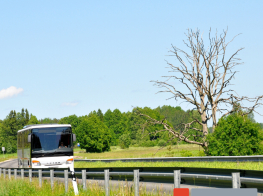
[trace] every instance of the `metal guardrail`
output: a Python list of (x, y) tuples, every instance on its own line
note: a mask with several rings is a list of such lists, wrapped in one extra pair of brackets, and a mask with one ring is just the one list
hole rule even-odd
[(221, 162), (258, 162), (263, 161), (263, 155), (258, 155), (254, 156), (217, 156), (193, 157), (169, 157), (149, 158), (130, 158), (110, 159), (75, 159), (73, 160), (77, 162), (81, 161), (90, 162), (95, 162), (99, 161), (104, 162), (114, 162), (118, 161), (125, 162), (176, 162), (195, 162), (193, 161), (200, 162), (216, 162), (214, 161)]
[[(174, 167), (148, 167), (140, 168), (131, 167), (127, 168), (79, 168), (75, 169), (75, 174), (77, 178), (82, 179), (83, 188), (86, 189), (86, 180), (105, 180), (105, 190), (109, 190), (109, 180), (123, 181), (125, 180), (130, 181), (134, 181), (134, 186), (139, 186), (139, 181), (142, 182), (169, 183), (174, 184), (174, 187), (178, 187), (182, 184), (210, 187), (223, 188), (239, 187), (244, 188), (257, 188), (259, 193), (263, 193), (263, 171), (247, 170), (223, 169), (202, 168)], [(18, 173), (23, 178), (27, 176), (32, 180), (32, 177), (38, 177), (42, 180), (42, 176), (51, 178), (51, 187), (54, 182), (54, 177), (65, 178), (65, 189), (67, 192), (69, 174), (68, 169), (61, 169), (57, 168), (49, 169), (34, 169), (4, 168), (0, 168), (0, 175), (3, 174), (4, 176), (8, 173), (10, 179), (12, 173), (17, 177)]]

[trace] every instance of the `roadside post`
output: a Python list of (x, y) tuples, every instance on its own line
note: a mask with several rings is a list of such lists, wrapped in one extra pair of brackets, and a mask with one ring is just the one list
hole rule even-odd
[[(2, 147), (3, 154), (4, 156), (5, 147)], [(5, 156), (4, 157), (5, 159)]]

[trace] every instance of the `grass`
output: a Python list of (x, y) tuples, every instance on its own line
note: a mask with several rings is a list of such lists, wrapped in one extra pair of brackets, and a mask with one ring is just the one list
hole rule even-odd
[[(0, 177), (0, 196), (18, 196), (22, 195), (33, 196), (37, 195), (40, 196), (73, 196), (74, 194), (73, 188), (69, 182), (69, 186), (68, 193), (65, 193), (65, 188), (63, 183), (59, 182), (55, 182), (53, 189), (51, 189), (50, 182), (46, 180), (42, 183), (42, 187), (39, 187), (38, 183), (38, 178), (33, 178), (31, 184), (27, 178), (23, 179), (25, 180), (19, 179), (16, 180), (13, 178), (10, 180), (6, 178)], [(88, 195), (93, 196), (105, 196), (104, 188), (97, 183), (92, 183), (89, 181), (87, 185), (88, 189), (84, 190), (81, 188), (80, 183), (78, 183), (79, 187), (78, 186), (80, 196)], [(134, 190), (128, 186), (127, 182), (124, 182), (114, 187), (110, 187), (110, 195), (113, 196), (134, 196)], [(151, 192), (146, 192), (145, 188), (141, 186), (140, 189), (140, 196), (161, 196), (170, 195), (169, 193), (167, 194), (163, 193), (162, 190), (154, 190)]]
[(11, 159), (17, 159), (17, 153), (14, 153), (10, 154), (6, 154), (2, 155), (4, 154), (0, 154), (0, 162), (1, 162)]
[(173, 146), (170, 150), (166, 147), (160, 150), (159, 151), (160, 147), (131, 147), (128, 149), (122, 149), (118, 146), (115, 146), (111, 147), (111, 151), (109, 152), (97, 153), (86, 153), (84, 149), (76, 148), (75, 147), (74, 152), (75, 158), (82, 159), (107, 159), (128, 158), (137, 158), (158, 157), (177, 157), (182, 156), (181, 153), (182, 150), (186, 150), (190, 151), (193, 155), (194, 156), (198, 156), (199, 152), (202, 151), (202, 147), (201, 149), (198, 145), (192, 145), (184, 144), (186, 145)]
[[(111, 152), (97, 153), (87, 153), (82, 149), (78, 148), (74, 149), (75, 158), (82, 159), (106, 159), (129, 158), (135, 158), (158, 157), (179, 157), (183, 155), (182, 152), (184, 150), (191, 152), (193, 156), (198, 156), (202, 149), (197, 145), (190, 145), (186, 144), (184, 145), (174, 146), (170, 149), (166, 147), (158, 151), (159, 147), (131, 147), (128, 149), (122, 149), (116, 146), (111, 148)], [(82, 168), (115, 167), (186, 167), (209, 168), (217, 168), (234, 169), (257, 170), (263, 170), (263, 162), (238, 162), (240, 163), (232, 162), (123, 162), (119, 161), (110, 163), (99, 162), (74, 162), (75, 168)]]
[(232, 162), (124, 162), (118, 161), (116, 162), (106, 163), (98, 161), (99, 162), (75, 162), (74, 164), (75, 168), (102, 168), (107, 167), (105, 168), (118, 167), (186, 167), (207, 168), (215, 168), (230, 169), (234, 169), (255, 170), (259, 170), (263, 171), (263, 162), (238, 162), (240, 163)]

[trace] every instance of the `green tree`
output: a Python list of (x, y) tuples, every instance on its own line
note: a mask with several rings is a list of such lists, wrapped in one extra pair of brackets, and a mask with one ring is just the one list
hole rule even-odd
[(28, 125), (39, 124), (40, 124), (36, 116), (35, 116), (31, 114), (30, 116), (30, 120), (28, 121)]
[(104, 122), (105, 124), (109, 129), (112, 136), (112, 141), (111, 145), (116, 145), (118, 144), (118, 140), (121, 135), (125, 132), (126, 128), (126, 123), (124, 115), (119, 111), (121, 110), (116, 109), (113, 111), (109, 110), (108, 109), (104, 115)]
[(62, 118), (59, 120), (59, 124), (70, 124), (72, 128), (72, 132), (76, 134), (76, 139), (77, 141), (75, 142), (80, 142), (80, 136), (76, 130), (76, 129), (80, 123), (81, 121), (81, 117), (77, 117), (76, 115), (70, 115), (70, 116)]
[(25, 114), (26, 124), (27, 124), (29, 120), (29, 113), (27, 109), (25, 110)]
[(28, 111), (29, 110), (22, 108), (21, 112), (16, 113), (16, 111), (15, 110), (11, 110), (9, 114), (7, 116), (2, 122), (1, 120), (0, 133), (0, 144), (5, 147), (9, 149), (7, 152), (10, 153), (16, 152), (17, 146), (17, 131), (21, 129), (28, 123), (29, 119)]
[(6, 153), (10, 153), (14, 152), (12, 146), (13, 145), (9, 142), (7, 142), (6, 147)]
[(54, 119), (48, 118), (43, 118), (45, 119), (41, 119), (39, 120), (40, 124), (58, 124), (59, 123), (59, 119), (53, 118)]
[(103, 122), (104, 121), (104, 117), (102, 111), (99, 109), (98, 108), (97, 114), (101, 121)]
[(122, 149), (124, 149), (129, 148), (129, 147), (131, 143), (130, 135), (128, 133), (124, 133), (126, 134), (121, 135), (119, 139), (119, 144)]
[(260, 142), (262, 141), (262, 137), (260, 133), (261, 128), (259, 124), (252, 121), (247, 115), (243, 116), (237, 113), (230, 115), (226, 116), (220, 119), (216, 128), (214, 132), (208, 135), (207, 140), (209, 145), (205, 150), (205, 154), (213, 156), (234, 156), (249, 155), (262, 154), (262, 149)]
[(16, 112), (15, 110), (11, 110), (9, 114), (4, 120), (2, 124), (2, 136), (4, 140), (2, 144), (3, 146), (7, 147), (7, 144), (10, 143), (12, 147), (12, 152), (16, 152), (17, 147), (16, 143), (17, 139), (17, 131), (20, 129), (22, 129), (21, 125), (19, 125), (17, 118)]
[(92, 114), (82, 120), (80, 124), (77, 126), (76, 131), (78, 134), (80, 139), (79, 140), (80, 146), (81, 148), (86, 150), (86, 152), (101, 152), (110, 151), (110, 148), (111, 136), (109, 133), (108, 127), (101, 121), (97, 115)]

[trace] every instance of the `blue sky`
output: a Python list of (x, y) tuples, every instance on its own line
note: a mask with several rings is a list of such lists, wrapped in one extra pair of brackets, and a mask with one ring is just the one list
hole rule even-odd
[[(73, 114), (84, 115), (99, 108), (104, 112), (108, 109), (113, 109), (117, 108), (124, 112), (132, 110), (132, 106), (146, 106), (154, 108), (158, 106), (167, 105), (177, 106), (181, 103), (173, 100), (166, 101), (170, 94), (155, 94), (159, 89), (151, 84), (151, 80), (160, 80), (161, 76), (168, 75), (168, 71), (165, 60), (176, 64), (175, 58), (167, 56), (172, 44), (184, 49), (183, 40), (188, 28), (194, 29), (199, 28), (205, 37), (211, 27), (214, 33), (216, 29), (220, 32), (228, 27), (228, 41), (237, 34), (242, 33), (230, 46), (229, 54), (241, 47), (246, 48), (238, 55), (244, 63), (237, 68), (239, 72), (233, 82), (233, 87), (239, 95), (254, 97), (263, 94), (262, 62), (263, 28), (263, 22), (262, 1), (66, 1), (0, 1), (0, 63), (1, 67), (0, 78), (0, 119), (4, 119), (11, 110), (21, 111), (22, 107), (27, 109), (39, 118), (59, 118)], [(255, 115), (257, 122), (263, 122), (263, 117)], [(186, 104), (180, 104), (183, 109), (192, 108)], [(263, 114), (263, 106), (257, 110)]]

